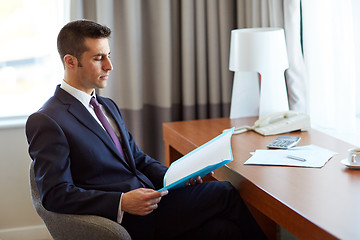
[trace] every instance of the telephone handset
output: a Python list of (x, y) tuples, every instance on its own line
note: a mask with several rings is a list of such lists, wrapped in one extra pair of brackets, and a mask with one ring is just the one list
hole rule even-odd
[(310, 129), (310, 120), (309, 116), (305, 114), (292, 111), (284, 111), (286, 112), (281, 112), (273, 114), (263, 118), (256, 121), (253, 127), (254, 131), (255, 131), (263, 135), (274, 135), (297, 130), (305, 131)]
[(294, 131), (298, 130), (305, 131), (310, 130), (310, 119), (308, 115), (301, 113), (293, 111), (283, 111), (285, 112), (280, 112), (272, 114), (256, 121), (252, 127), (246, 126), (236, 128), (234, 134), (243, 132), (247, 130), (252, 130), (260, 134), (265, 135), (274, 135)]

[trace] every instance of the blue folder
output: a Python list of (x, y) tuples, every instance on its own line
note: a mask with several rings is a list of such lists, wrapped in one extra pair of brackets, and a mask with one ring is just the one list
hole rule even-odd
[[(182, 187), (184, 187), (187, 181), (188, 183), (191, 178), (195, 178), (199, 176), (202, 177), (228, 163), (233, 160), (233, 156), (231, 148), (231, 135), (229, 139), (230, 159), (226, 159), (222, 160), (215, 164), (209, 165), (182, 178), (168, 185), (166, 185), (166, 183), (167, 171), (164, 177), (164, 187), (158, 190), (159, 191), (174, 189)], [(183, 157), (176, 161), (176, 164), (181, 164), (181, 161), (191, 155), (195, 153), (201, 149), (206, 147), (213, 142), (217, 140), (230, 132), (233, 133), (235, 128), (231, 128), (231, 129), (224, 131), (224, 132), (208, 142), (197, 148)], [(171, 167), (170, 165), (169, 170)]]

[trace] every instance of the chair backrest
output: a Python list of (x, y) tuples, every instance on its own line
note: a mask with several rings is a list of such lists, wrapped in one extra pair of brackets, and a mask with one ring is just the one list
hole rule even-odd
[(30, 188), (33, 205), (36, 211), (43, 221), (54, 240), (83, 240), (95, 240), (99, 239), (116, 240), (132, 240), (126, 229), (116, 222), (99, 216), (88, 215), (84, 215), (62, 214), (49, 211), (43, 207), (37, 187), (35, 182), (33, 161), (30, 162)]

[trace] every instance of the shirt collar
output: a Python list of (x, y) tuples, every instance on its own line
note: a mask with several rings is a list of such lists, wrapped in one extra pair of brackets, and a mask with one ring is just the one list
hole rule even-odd
[(95, 89), (90, 96), (89, 94), (88, 94), (84, 92), (73, 87), (67, 83), (63, 80), (60, 86), (61, 88), (70, 94), (81, 102), (85, 107), (89, 107), (89, 104), (92, 97), (95, 97)]

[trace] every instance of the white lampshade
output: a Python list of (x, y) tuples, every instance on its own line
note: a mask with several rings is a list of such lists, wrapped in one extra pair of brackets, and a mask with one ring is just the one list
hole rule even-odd
[[(284, 72), (288, 67), (288, 62), (284, 32), (282, 28), (249, 28), (245, 29), (238, 29), (232, 30), (231, 35), (230, 56), (229, 69), (235, 72), (230, 118), (242, 117), (252, 115), (257, 111), (260, 118), (272, 113), (288, 110), (288, 100)], [(249, 75), (241, 72), (255, 72), (261, 75), (260, 85), (257, 79), (249, 79)], [(256, 93), (259, 97), (259, 100), (256, 99)], [(241, 97), (235, 95), (239, 95), (240, 93)]]

